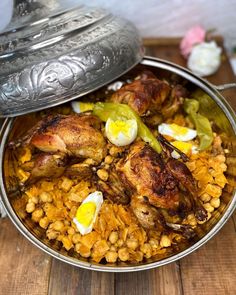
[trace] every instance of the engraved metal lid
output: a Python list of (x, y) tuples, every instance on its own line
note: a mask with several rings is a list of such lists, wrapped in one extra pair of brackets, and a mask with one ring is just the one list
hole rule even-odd
[(4, 33), (0, 33), (0, 117), (15, 116), (39, 110), (60, 104), (86, 94), (102, 86), (123, 74), (135, 65), (142, 59), (143, 51), (140, 37), (137, 30), (130, 22), (115, 16), (102, 9), (87, 7), (83, 6), (64, 9), (57, 1), (27, 1), (15, 1), (20, 3), (16, 7), (12, 21)]

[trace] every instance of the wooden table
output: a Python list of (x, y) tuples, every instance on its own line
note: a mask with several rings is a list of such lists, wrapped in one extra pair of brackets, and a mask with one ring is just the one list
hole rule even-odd
[[(0, 295), (23, 294), (39, 295), (48, 294), (54, 295), (67, 294), (90, 294), (115, 295), (135, 294), (200, 295), (204, 294), (215, 295), (236, 294), (236, 214), (234, 214), (220, 232), (205, 245), (190, 255), (176, 262), (157, 269), (133, 273), (116, 274), (112, 273), (102, 273), (80, 269), (68, 265), (49, 256), (34, 246), (18, 232), (8, 218), (0, 220)], [(145, 41), (146, 47), (146, 54), (163, 58), (184, 66), (186, 65), (185, 60), (180, 56), (178, 48), (179, 39), (150, 39)], [(218, 84), (236, 81), (228, 60), (225, 56), (220, 70), (208, 80), (214, 83)], [(228, 90), (223, 93), (236, 110), (236, 91)]]

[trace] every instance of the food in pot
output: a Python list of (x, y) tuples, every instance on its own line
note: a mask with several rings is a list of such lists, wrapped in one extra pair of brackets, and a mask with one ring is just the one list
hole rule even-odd
[[(191, 242), (198, 233), (199, 227), (210, 219), (212, 214), (220, 205), (220, 197), (227, 180), (224, 174), (227, 168), (220, 135), (212, 131), (212, 123), (199, 112), (199, 104), (183, 86), (158, 79), (151, 72), (143, 72), (133, 81), (123, 86), (106, 97), (105, 101), (83, 102), (72, 102), (72, 108), (59, 108), (57, 113), (42, 113), (42, 118), (27, 134), (15, 141), (9, 143), (10, 152), (15, 154), (17, 161), (17, 175), (25, 205), (24, 210), (45, 232), (47, 239), (60, 241), (66, 250), (76, 252), (80, 257), (89, 258), (93, 261), (103, 263), (129, 262), (138, 263), (153, 257), (157, 259), (177, 251), (181, 241)], [(59, 109), (66, 110), (67, 114), (60, 114)]]

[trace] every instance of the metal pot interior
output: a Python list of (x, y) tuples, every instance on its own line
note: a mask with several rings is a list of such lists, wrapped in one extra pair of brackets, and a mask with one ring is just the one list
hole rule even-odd
[[(5, 148), (8, 141), (19, 137), (27, 131), (39, 118), (39, 113), (35, 113), (23, 116), (13, 119), (7, 119), (4, 123), (1, 134), (1, 159), (2, 165), (1, 190), (2, 200), (9, 216), (20, 231), (32, 242), (47, 253), (68, 263), (84, 268), (103, 271), (115, 271), (119, 272), (140, 270), (147, 269), (163, 265), (167, 263), (172, 262), (192, 252), (212, 237), (223, 225), (232, 213), (236, 203), (236, 197), (234, 192), (236, 187), (235, 177), (236, 173), (236, 142), (235, 138), (236, 128), (236, 119), (234, 113), (219, 93), (205, 81), (198, 78), (186, 70), (166, 62), (149, 58), (145, 58), (142, 63), (137, 66), (119, 79), (120, 80), (132, 79), (141, 71), (145, 69), (151, 70), (159, 79), (164, 78), (170, 80), (177, 79), (182, 83), (190, 90), (195, 90), (199, 88), (207, 94), (200, 103), (201, 107), (201, 112), (210, 119), (214, 121), (217, 127), (217, 131), (222, 135), (223, 142), (223, 146), (230, 151), (226, 154), (228, 167), (226, 175), (229, 183), (225, 186), (221, 199), (221, 204), (218, 210), (214, 211), (212, 218), (203, 225), (199, 225), (198, 236), (191, 244), (179, 244), (174, 253), (167, 253), (154, 259), (148, 259), (143, 263), (137, 265), (125, 263), (113, 264), (98, 264), (79, 257), (77, 253), (73, 251), (66, 251), (58, 241), (50, 241), (46, 238), (44, 230), (34, 223), (24, 210), (25, 202), (21, 197), (20, 190), (11, 190), (16, 184), (14, 161), (10, 152)], [(100, 94), (105, 88), (99, 90)]]

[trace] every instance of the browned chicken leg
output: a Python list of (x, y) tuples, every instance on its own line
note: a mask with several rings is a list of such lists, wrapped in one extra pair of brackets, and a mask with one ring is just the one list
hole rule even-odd
[(156, 78), (152, 73), (147, 71), (142, 73), (139, 79), (135, 80), (131, 83), (124, 86), (113, 94), (110, 100), (117, 103), (124, 103), (129, 105), (133, 109), (140, 115), (144, 115), (149, 110), (154, 108), (155, 110), (159, 109), (162, 104), (168, 96), (171, 90), (171, 88), (169, 84)]
[[(100, 130), (101, 122), (98, 118), (92, 115), (82, 114), (84, 115), (71, 115), (65, 116), (61, 115), (51, 116), (41, 121), (29, 131), (27, 135), (15, 142), (10, 143), (11, 147), (22, 145), (27, 145), (32, 148), (33, 156), (34, 161), (30, 179), (28, 180), (32, 181), (42, 177), (58, 177), (64, 173), (66, 164), (70, 163), (69, 158), (77, 159), (79, 160), (89, 158), (96, 164), (100, 163), (106, 154), (106, 141)], [(76, 173), (82, 169), (83, 173), (90, 174), (88, 165), (80, 165), (80, 167), (74, 166), (67, 170), (69, 175)]]
[(160, 154), (157, 154), (152, 148), (141, 141), (135, 143), (131, 146), (128, 154), (126, 158), (118, 163), (117, 168), (118, 172), (122, 173), (125, 177), (128, 184), (132, 187), (136, 188), (137, 193), (142, 196), (146, 196), (148, 199), (150, 204), (157, 207), (169, 209), (170, 208), (177, 208), (179, 203), (178, 185), (177, 181), (166, 168), (163, 160)]
[(61, 152), (73, 157), (90, 158), (99, 163), (105, 155), (106, 151), (106, 143), (104, 138), (99, 129), (101, 123), (100, 122), (99, 118), (91, 115), (74, 115), (64, 116), (58, 115), (55, 117), (50, 117), (43, 121), (39, 129), (33, 135), (29, 143), (41, 151), (53, 153)]
[[(178, 214), (178, 210), (182, 208), (189, 211), (192, 209), (195, 213), (197, 219), (201, 221), (205, 220), (207, 217), (207, 213), (197, 198), (197, 192), (194, 180), (190, 172), (183, 162), (181, 162), (174, 159), (169, 159), (165, 162), (162, 156), (158, 154), (149, 146), (140, 141), (132, 145), (126, 158), (121, 160), (117, 165), (117, 172), (122, 173), (128, 184), (135, 189), (138, 194), (147, 198), (150, 204), (158, 208), (168, 209)], [(188, 191), (191, 202), (187, 202), (183, 204), (184, 200), (181, 193), (179, 183)], [(188, 205), (192, 203), (192, 208)]]
[(127, 104), (141, 116), (148, 115), (145, 121), (148, 125), (155, 125), (155, 121), (160, 124), (160, 116), (163, 118), (167, 118), (171, 117), (176, 113), (183, 102), (183, 97), (186, 97), (187, 91), (183, 86), (178, 84), (174, 86), (170, 85), (165, 81), (160, 80), (152, 73), (148, 71), (144, 71), (138, 78), (131, 83), (125, 85), (113, 94), (110, 99), (113, 102), (118, 103), (122, 103)]

